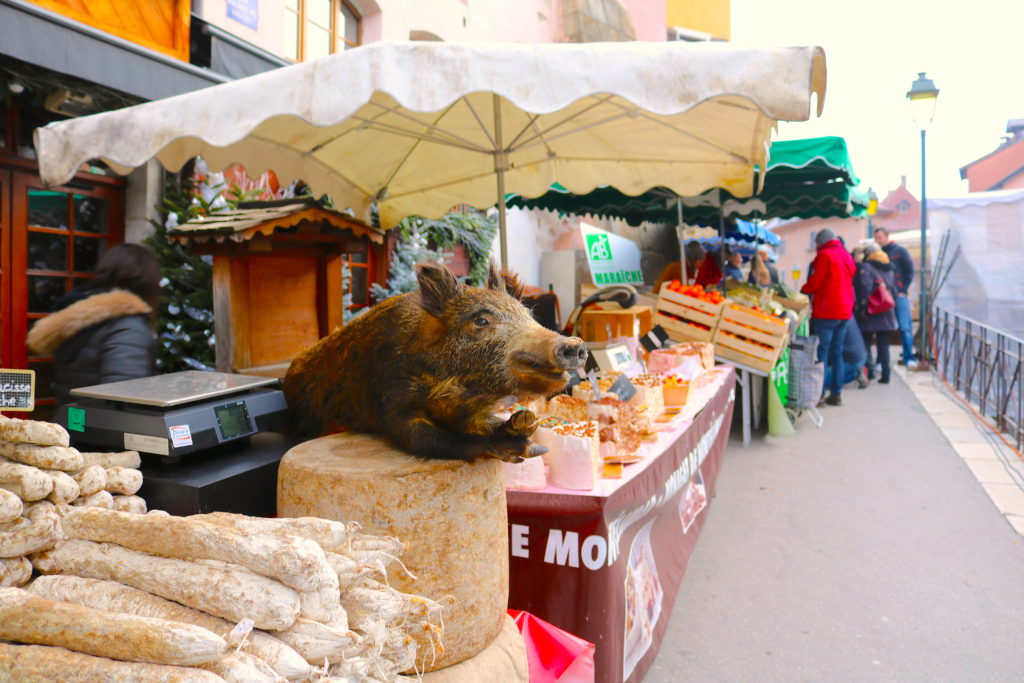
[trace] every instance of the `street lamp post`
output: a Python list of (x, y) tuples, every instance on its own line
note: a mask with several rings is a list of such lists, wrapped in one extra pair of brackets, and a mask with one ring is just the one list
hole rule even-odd
[(930, 320), (928, 289), (927, 246), (927, 206), (926, 183), (926, 128), (932, 121), (939, 92), (931, 79), (927, 78), (925, 72), (920, 72), (906, 95), (910, 102), (914, 123), (920, 127), (921, 144), (920, 257), (919, 343), (918, 348), (919, 363), (924, 367), (930, 359), (928, 339)]

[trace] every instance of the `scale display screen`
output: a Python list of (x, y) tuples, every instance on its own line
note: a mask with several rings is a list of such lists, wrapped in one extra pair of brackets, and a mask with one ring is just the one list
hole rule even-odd
[(248, 412), (244, 400), (218, 406), (213, 409), (220, 429), (222, 439), (227, 440), (248, 434), (253, 431)]

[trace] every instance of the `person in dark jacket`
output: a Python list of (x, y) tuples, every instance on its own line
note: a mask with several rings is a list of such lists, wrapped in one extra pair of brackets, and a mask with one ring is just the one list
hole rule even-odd
[(843, 350), (847, 322), (852, 318), (854, 301), (852, 281), (855, 270), (854, 263), (833, 230), (826, 228), (818, 232), (815, 238), (817, 252), (807, 281), (800, 291), (812, 296), (811, 332), (819, 337), (818, 360), (825, 363), (825, 380), (831, 394), (824, 401), (827, 405), (840, 406), (843, 368)]
[(891, 241), (888, 230), (883, 227), (874, 229), (874, 239), (886, 254), (892, 266), (897, 288), (893, 293), (896, 303), (895, 314), (900, 332), (902, 344), (902, 352), (901, 363), (913, 368), (918, 365), (913, 346), (913, 336), (911, 308), (908, 296), (908, 290), (914, 278), (914, 266), (912, 258), (906, 248)]
[(150, 376), (155, 370), (155, 338), (152, 326), (152, 313), (159, 291), (161, 275), (157, 258), (146, 248), (137, 244), (121, 244), (111, 248), (100, 258), (93, 276), (84, 286), (71, 290), (55, 302), (54, 311), (33, 326), (27, 338), (28, 348), (40, 355), (54, 355), (56, 405), (59, 409), (71, 400), (69, 393), (74, 388)]
[[(879, 383), (883, 384), (890, 383), (891, 369), (888, 336), (890, 332), (898, 329), (896, 311), (895, 307), (879, 313), (871, 314), (867, 312), (868, 300), (882, 283), (886, 287), (895, 300), (897, 284), (893, 265), (889, 261), (887, 254), (876, 244), (872, 243), (865, 246), (865, 260), (859, 265), (854, 281), (856, 296), (856, 308), (859, 314), (860, 326), (869, 349), (873, 343), (876, 347), (876, 358), (881, 367)], [(868, 377), (873, 378), (873, 367), (869, 366)]]

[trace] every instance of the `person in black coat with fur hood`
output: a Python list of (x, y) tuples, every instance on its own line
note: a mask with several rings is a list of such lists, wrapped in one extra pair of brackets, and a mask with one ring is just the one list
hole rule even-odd
[(155, 336), (153, 331), (152, 314), (160, 288), (161, 275), (158, 261), (150, 250), (138, 244), (121, 244), (111, 248), (100, 258), (93, 276), (84, 286), (71, 290), (56, 301), (51, 314), (37, 322), (30, 331), (27, 340), (29, 348), (37, 354), (54, 356), (56, 404), (59, 409), (69, 402), (71, 389), (80, 387), (151, 376), (155, 370)]
[[(884, 251), (876, 243), (870, 243), (864, 248), (865, 260), (859, 264), (854, 278), (855, 300), (855, 312), (868, 349), (875, 343), (877, 350), (877, 361), (881, 366), (881, 375), (878, 382), (884, 384), (890, 382), (891, 369), (888, 334), (898, 329), (896, 315), (894, 306), (885, 311), (873, 314), (868, 314), (868, 301), (882, 282), (892, 297), (896, 296), (897, 286), (893, 267)], [(874, 367), (868, 363), (868, 374), (870, 379), (874, 379)]]

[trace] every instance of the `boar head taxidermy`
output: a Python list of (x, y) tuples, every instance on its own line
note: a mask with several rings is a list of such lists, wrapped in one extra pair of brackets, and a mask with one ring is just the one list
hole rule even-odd
[(525, 401), (562, 390), (570, 372), (585, 365), (586, 347), (579, 338), (567, 338), (540, 326), (519, 300), (523, 288), (516, 277), (499, 273), (493, 265), (485, 289), (462, 285), (445, 265), (424, 264), (416, 271), (421, 291), (390, 298), (333, 332), (294, 359), (283, 382), (293, 424), (305, 435), (317, 436), (341, 427), (382, 435), (398, 447), (424, 458), (470, 459), (489, 455), (512, 463), (545, 452), (545, 448), (529, 442), (537, 419), (531, 411), (518, 411), (505, 421), (494, 415), (497, 405), (511, 395)]

